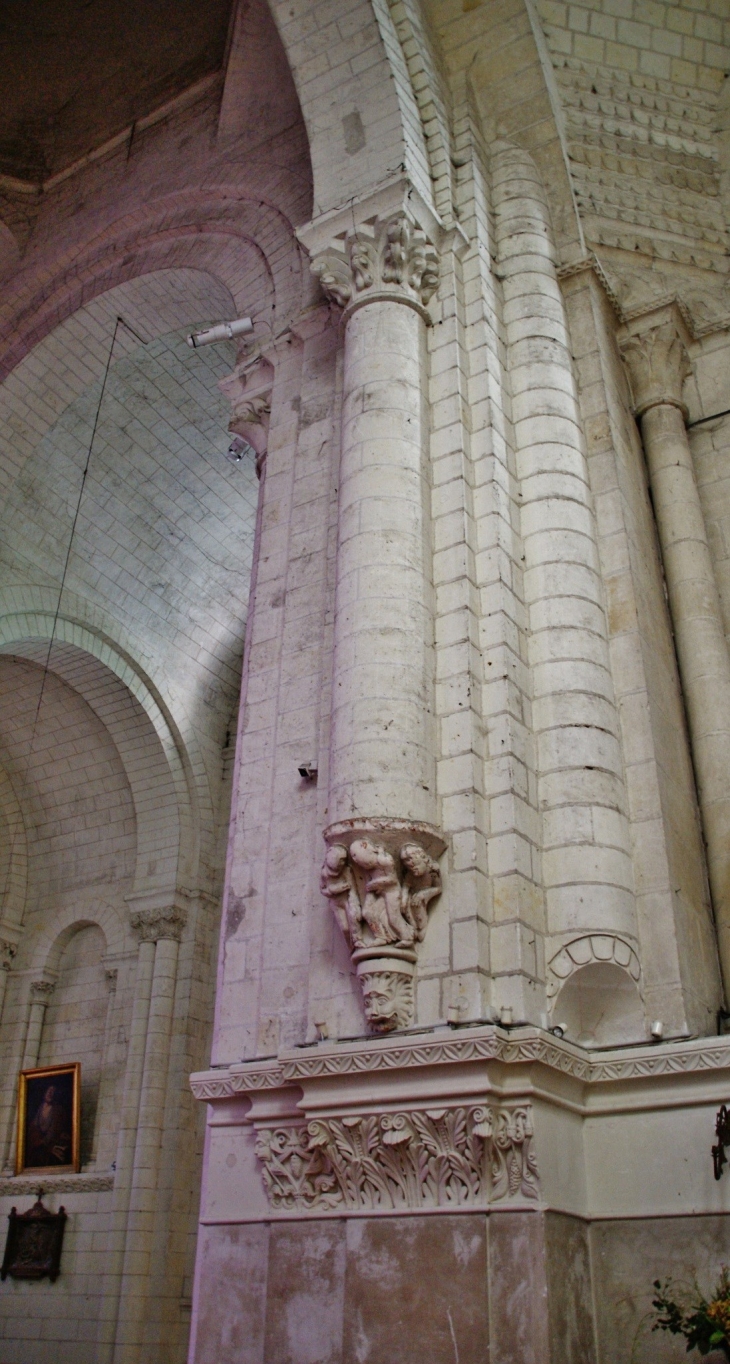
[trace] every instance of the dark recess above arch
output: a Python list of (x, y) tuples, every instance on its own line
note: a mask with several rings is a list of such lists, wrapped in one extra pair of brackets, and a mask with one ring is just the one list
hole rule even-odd
[(203, 77), (220, 68), (224, 59), (232, 0), (4, 0), (0, 7), (0, 173), (35, 185), (67, 167), (136, 120), (141, 119)]

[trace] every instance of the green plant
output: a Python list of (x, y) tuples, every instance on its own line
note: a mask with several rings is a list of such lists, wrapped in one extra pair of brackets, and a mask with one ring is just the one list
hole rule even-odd
[(701, 1292), (695, 1281), (690, 1294), (678, 1292), (670, 1278), (663, 1285), (658, 1279), (654, 1283), (655, 1296), (652, 1302), (655, 1318), (652, 1330), (665, 1330), (676, 1335), (681, 1335), (687, 1340), (687, 1352), (695, 1349), (703, 1356), (714, 1350), (722, 1351), (730, 1360), (730, 1273), (724, 1265), (713, 1295), (708, 1299)]

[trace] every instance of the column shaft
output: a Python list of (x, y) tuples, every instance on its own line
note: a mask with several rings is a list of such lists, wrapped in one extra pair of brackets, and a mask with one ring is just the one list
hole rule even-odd
[(112, 1359), (117, 1320), (134, 1160), (134, 1154), (140, 1104), (140, 1095), (144, 1065), (155, 953), (155, 942), (145, 940), (140, 942), (119, 1130), (117, 1142), (116, 1169), (111, 1224), (106, 1256), (104, 1289), (101, 1301), (98, 1338), (99, 1364), (108, 1364)]
[(142, 1343), (142, 1325), (150, 1271), (152, 1238), (154, 1230), (160, 1150), (165, 1118), (165, 1106), (179, 944), (176, 938), (163, 937), (156, 942), (135, 1148), (115, 1354), (115, 1364), (130, 1364), (138, 1359)]
[(555, 266), (549, 218), (537, 171), (529, 155), (512, 146), (498, 151), (492, 161), (498, 256), (503, 279), (505, 328), (525, 564), (524, 593), (529, 615), (528, 653), (533, 691), (532, 712), (542, 833), (542, 872), (546, 893), (548, 934), (554, 939), (547, 957), (566, 941), (586, 933), (624, 935), (636, 942), (637, 930), (626, 799), (617, 715), (612, 683), (594, 517), (563, 302)]
[(651, 407), (641, 416), (641, 427), (651, 484), (688, 719), (701, 813), (707, 849), (708, 870), (717, 927), (718, 945), (726, 998), (730, 998), (730, 660), (723, 626), (721, 608), (683, 414), (677, 404), (663, 403)]
[(358, 307), (347, 320), (340, 480), (329, 821), (386, 816), (434, 823), (436, 815), (431, 578), (428, 491), (424, 452), (424, 323), (417, 310), (398, 301), (380, 300)]

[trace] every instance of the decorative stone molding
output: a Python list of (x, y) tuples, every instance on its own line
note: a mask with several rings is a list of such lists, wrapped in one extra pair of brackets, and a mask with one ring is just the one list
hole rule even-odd
[(256, 1150), (270, 1203), (274, 1209), (320, 1209), (375, 1210), (476, 1206), (516, 1199), (539, 1199), (538, 1171), (532, 1146), (532, 1113), (530, 1103), (483, 1104), (315, 1119), (307, 1123), (258, 1128)]
[(413, 985), (418, 944), (424, 939), (430, 903), (441, 893), (440, 868), (432, 853), (442, 853), (446, 845), (433, 828), (401, 821), (345, 821), (330, 827), (325, 834), (328, 847), (321, 873), (321, 887), (347, 940), (362, 989), (367, 1020), (375, 1032), (388, 1032), (410, 1026), (414, 1014)]
[(626, 971), (640, 988), (641, 972), (639, 960), (634, 948), (624, 939), (610, 935), (591, 934), (578, 937), (563, 946), (548, 963), (547, 998), (552, 999), (570, 976), (579, 968), (594, 963), (608, 963), (617, 965)]
[(36, 1195), (41, 1185), (45, 1194), (64, 1193), (96, 1193), (110, 1191), (114, 1186), (114, 1174), (101, 1175), (89, 1174), (67, 1175), (60, 1176), (45, 1172), (35, 1177), (16, 1177), (0, 1178), (0, 1196), (16, 1197)]
[(530, 1026), (508, 1035), (494, 1025), (455, 1031), (441, 1037), (426, 1034), (393, 1040), (372, 1038), (357, 1044), (314, 1044), (308, 1054), (289, 1054), (273, 1059), (240, 1063), (224, 1069), (191, 1075), (191, 1088), (197, 1100), (215, 1103), (330, 1078), (373, 1075), (404, 1070), (413, 1078), (419, 1068), (494, 1062), (509, 1066), (540, 1066), (583, 1083), (598, 1084), (676, 1074), (730, 1074), (730, 1037), (657, 1044), (596, 1054), (566, 1039), (559, 1039), (544, 1031)]
[(634, 319), (619, 331), (618, 342), (628, 373), (635, 413), (638, 418), (651, 407), (666, 404), (679, 407), (686, 421), (687, 409), (682, 399), (682, 390), (684, 382), (691, 372), (688, 350), (690, 338), (686, 324), (675, 303)]
[(388, 298), (408, 303), (422, 310), (436, 291), (439, 281), (439, 259), (435, 245), (408, 211), (401, 209), (391, 215), (376, 218), (339, 238), (312, 259), (311, 267), (327, 297), (339, 307), (351, 309), (369, 301)]
[(187, 917), (184, 910), (173, 904), (165, 907), (134, 910), (130, 912), (130, 924), (140, 942), (147, 941), (155, 942), (164, 937), (180, 941)]

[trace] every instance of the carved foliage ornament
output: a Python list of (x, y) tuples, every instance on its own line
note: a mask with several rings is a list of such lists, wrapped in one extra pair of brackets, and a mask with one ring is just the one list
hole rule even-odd
[(130, 923), (139, 940), (156, 942), (163, 937), (179, 941), (186, 922), (186, 912), (174, 905), (161, 908), (147, 909), (132, 911), (130, 915)]
[(625, 333), (620, 339), (620, 349), (628, 372), (636, 416), (640, 416), (650, 407), (666, 404), (678, 407), (686, 418), (688, 410), (682, 400), (683, 383), (692, 371), (685, 345), (675, 326), (669, 321), (634, 334)]
[(387, 293), (425, 306), (437, 289), (439, 280), (439, 265), (437, 251), (424, 233), (404, 211), (386, 219), (379, 219), (373, 224), (347, 234), (341, 245), (333, 246), (315, 259), (311, 267), (327, 296), (341, 308), (359, 298), (365, 299), (368, 291), (378, 294)]
[(383, 1033), (408, 1026), (413, 1020), (413, 979), (417, 944), (423, 940), (427, 924), (429, 903), (442, 891), (439, 865), (417, 841), (402, 841), (399, 851), (389, 849), (385, 842), (364, 834), (351, 840), (349, 847), (334, 841), (328, 848), (321, 874), (321, 887), (348, 942), (363, 991), (366, 1016), (373, 1030)]
[(383, 1114), (316, 1119), (308, 1123), (258, 1129), (256, 1150), (269, 1200), (276, 1209), (348, 1209), (377, 1210), (482, 1205), (514, 1199), (539, 1199), (538, 1171), (532, 1146), (533, 1130), (530, 1104), (484, 1104)]

